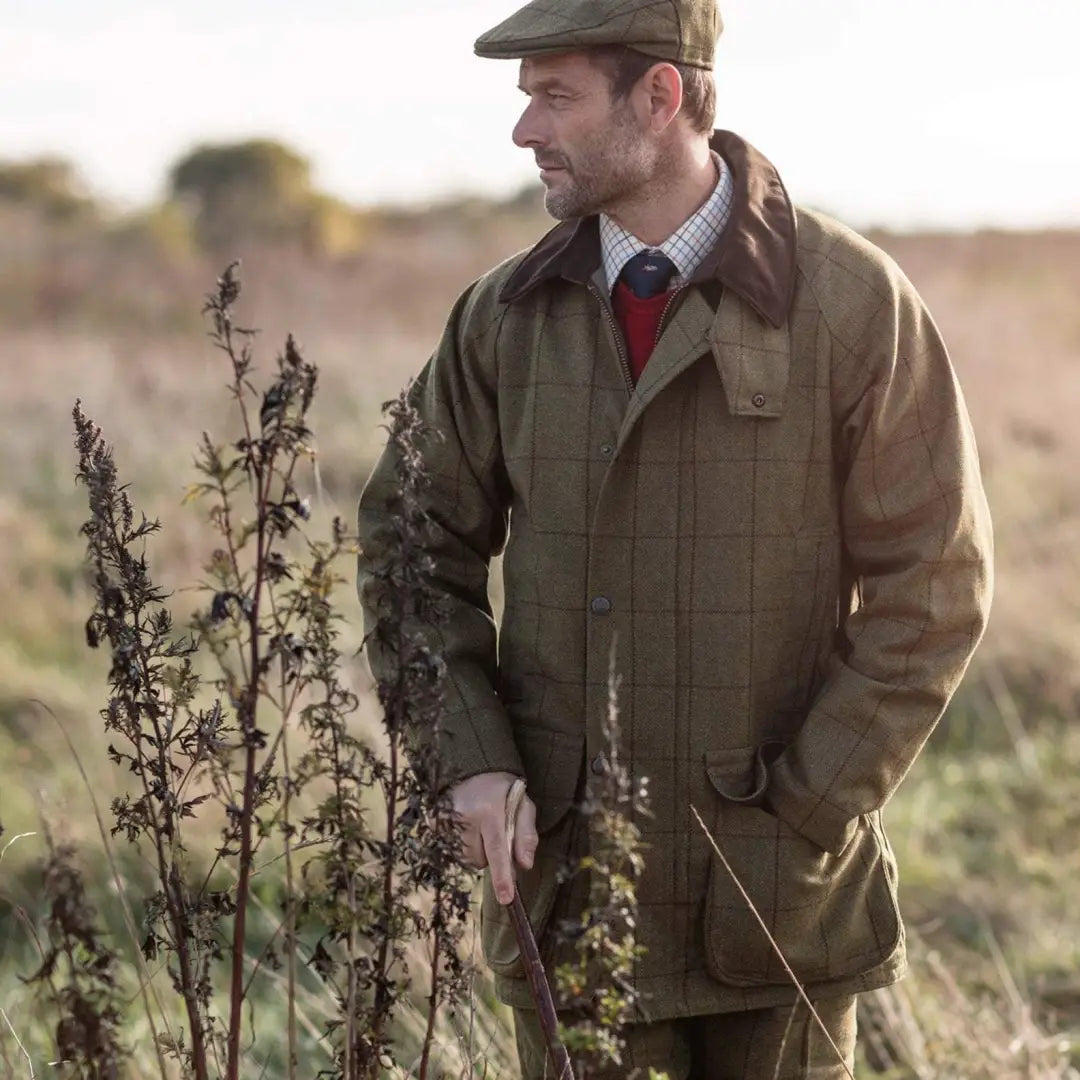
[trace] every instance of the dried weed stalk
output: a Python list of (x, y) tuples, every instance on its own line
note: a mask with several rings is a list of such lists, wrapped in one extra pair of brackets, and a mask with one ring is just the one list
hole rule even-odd
[[(421, 507), (420, 494), (427, 482), (420, 448), (426, 434), (406, 391), (385, 406), (389, 438), (398, 462), (399, 501), (393, 520), (394, 539), (373, 575), (385, 600), (380, 617), (366, 644), (380, 654), (378, 691), (385, 739), (381, 755), (357, 744), (333, 718), (333, 709), (314, 717), (315, 750), (304, 766), (316, 771), (319, 763), (350, 757), (363, 764), (364, 780), (381, 812), (381, 823), (370, 827), (360, 801), (338, 805), (347, 795), (337, 789), (323, 807), (330, 815), (306, 820), (305, 830), (318, 837), (329, 823), (333, 831), (329, 847), (312, 865), (320, 874), (309, 879), (307, 901), (329, 928), (315, 950), (320, 973), (333, 984), (341, 1004), (342, 1022), (334, 1027), (335, 1048), (341, 1076), (372, 1077), (393, 1062), (389, 1040), (393, 1017), (420, 992), (406, 963), (407, 947), (418, 940), (427, 943), (431, 975), (426, 990), (427, 1020), (419, 1057), (419, 1076), (425, 1080), (431, 1073), (436, 1018), (441, 1005), (451, 1005), (468, 992), (459, 944), (469, 907), (471, 881), (460, 860), (460, 838), (439, 771), (439, 725), (443, 702), (444, 661), (432, 647), (430, 630), (445, 618), (428, 583), (433, 569), (426, 545), (431, 525)], [(342, 832), (343, 819), (353, 827)]]
[(635, 820), (649, 813), (647, 779), (634, 780), (621, 755), (618, 698), (619, 681), (615, 673), (613, 649), (608, 686), (608, 706), (603, 725), (607, 766), (600, 778), (591, 775), (580, 810), (589, 825), (590, 852), (567, 870), (566, 876), (588, 873), (589, 897), (581, 917), (564, 921), (555, 929), (560, 940), (573, 943), (574, 959), (559, 966), (554, 975), (561, 1008), (566, 1010), (572, 1022), (560, 1024), (560, 1037), (573, 1059), (575, 1076), (587, 1077), (592, 1070), (623, 1064), (625, 1025), (639, 1019), (639, 996), (631, 981), (635, 961), (645, 950), (636, 941), (636, 887), (645, 866), (640, 832)]
[(117, 959), (99, 927), (95, 911), (87, 898), (82, 876), (77, 867), (74, 849), (70, 845), (56, 844), (47, 832), (48, 854), (44, 868), (43, 883), (48, 912), (45, 922), (46, 938), (41, 965), (28, 981), (43, 989), (52, 1002), (56, 1017), (57, 1076), (76, 1080), (117, 1080), (131, 1055), (120, 1036), (124, 999), (120, 984)]
[(143, 549), (145, 539), (161, 527), (157, 521), (137, 520), (126, 487), (119, 484), (111, 451), (77, 402), (74, 416), (79, 463), (77, 477), (87, 487), (91, 514), (82, 530), (87, 540), (96, 604), (85, 628), (90, 647), (106, 644), (111, 651), (110, 696), (102, 715), (106, 730), (116, 737), (109, 747), (110, 758), (134, 774), (136, 791), (113, 799), (114, 834), (123, 833), (132, 844), (145, 843), (151, 850), (160, 891), (148, 898), (144, 954), (154, 957), (162, 944), (167, 950), (169, 974), (186, 1010), (191, 1045), (174, 1045), (169, 1049), (201, 1080), (209, 1080), (208, 1041), (211, 1035), (209, 965), (220, 947), (213, 926), (218, 898), (193, 890), (186, 875), (187, 854), (180, 821), (194, 814), (203, 796), (186, 797), (187, 785), (218, 741), (224, 747), (225, 726), (219, 704), (204, 712), (193, 706), (200, 681), (191, 667), (195, 644), (190, 638), (175, 637), (164, 594), (152, 581)]

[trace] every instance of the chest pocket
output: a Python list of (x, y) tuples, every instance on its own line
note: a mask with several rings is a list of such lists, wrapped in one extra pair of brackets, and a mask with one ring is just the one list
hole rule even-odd
[(787, 395), (791, 363), (789, 326), (774, 327), (728, 290), (724, 291), (708, 334), (708, 340), (720, 374), (730, 412), (734, 416), (773, 418), (782, 416)]

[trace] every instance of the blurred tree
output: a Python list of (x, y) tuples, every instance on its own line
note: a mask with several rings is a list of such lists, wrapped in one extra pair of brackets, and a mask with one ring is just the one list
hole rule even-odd
[(31, 207), (53, 220), (71, 220), (96, 216), (96, 208), (73, 164), (67, 160), (51, 156), (18, 162), (0, 162), (0, 201)]
[(199, 146), (176, 163), (169, 173), (170, 195), (192, 213), (197, 238), (204, 247), (219, 253), (236, 254), (236, 246), (256, 240), (299, 244), (317, 254), (342, 254), (355, 249), (361, 241), (361, 220), (353, 209), (315, 190), (309, 160), (277, 140), (254, 139), (237, 143)]

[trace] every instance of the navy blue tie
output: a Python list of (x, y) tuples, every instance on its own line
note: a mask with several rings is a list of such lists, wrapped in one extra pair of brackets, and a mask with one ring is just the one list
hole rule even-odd
[(647, 299), (667, 290), (670, 281), (676, 270), (674, 263), (666, 256), (660, 253), (641, 252), (633, 257), (625, 264), (619, 278), (625, 281), (639, 299)]

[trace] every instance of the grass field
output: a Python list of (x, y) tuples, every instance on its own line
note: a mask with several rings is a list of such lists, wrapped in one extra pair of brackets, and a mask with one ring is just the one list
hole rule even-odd
[[(913, 976), (866, 1002), (863, 1014), (865, 1067), (894, 1078), (1048, 1078), (1080, 1075), (1080, 913), (1070, 895), (1080, 869), (1075, 837), (1080, 821), (1080, 729), (1074, 724), (1080, 702), (1080, 492), (1074, 473), (1080, 454), (1080, 304), (1080, 234), (873, 235), (901, 264), (926, 298), (951, 348), (976, 427), (998, 540), (997, 593), (989, 633), (949, 714), (886, 814), (900, 863), (904, 905), (912, 932)], [(60, 230), (24, 213), (0, 212), (0, 448), (4, 463), (0, 500), (0, 796), (0, 992), (2, 1057), (28, 1076), (13, 1035), (20, 1035), (41, 1075), (48, 1075), (44, 1033), (20, 976), (34, 965), (34, 949), (27, 925), (40, 915), (37, 867), (43, 853), (42, 819), (80, 849), (110, 929), (124, 936), (89, 796), (116, 788), (97, 714), (104, 701), (104, 660), (85, 647), (83, 627), (89, 608), (78, 528), (85, 515), (84, 493), (74, 487), (70, 413), (75, 397), (106, 431), (138, 505), (165, 525), (150, 554), (156, 575), (171, 589), (195, 582), (210, 542), (197, 509), (180, 505), (201, 431), (228, 433), (226, 371), (201, 330), (199, 306), (219, 267), (202, 257), (171, 255), (81, 226)], [(318, 474), (307, 479), (324, 521), (335, 511), (349, 518), (380, 440), (378, 406), (424, 363), (455, 295), (478, 273), (538, 235), (539, 218), (520, 206), (515, 210), (418, 216), (377, 233), (364, 253), (340, 262), (311, 262), (293, 252), (260, 250), (246, 258), (244, 312), (262, 331), (265, 363), (290, 329), (322, 372), (314, 419), (320, 450)], [(349, 648), (359, 645), (359, 608), (348, 590), (341, 595)], [(509, 1047), (502, 1016), (487, 1003), (485, 1015), (496, 1031), (492, 1062)], [(134, 855), (120, 861), (133, 890), (145, 870)], [(179, 591), (176, 612), (190, 611), (195, 597)], [(358, 687), (367, 685), (361, 661), (349, 668)], [(83, 784), (64, 728), (89, 779)], [(358, 722), (371, 723), (370, 702)]]

